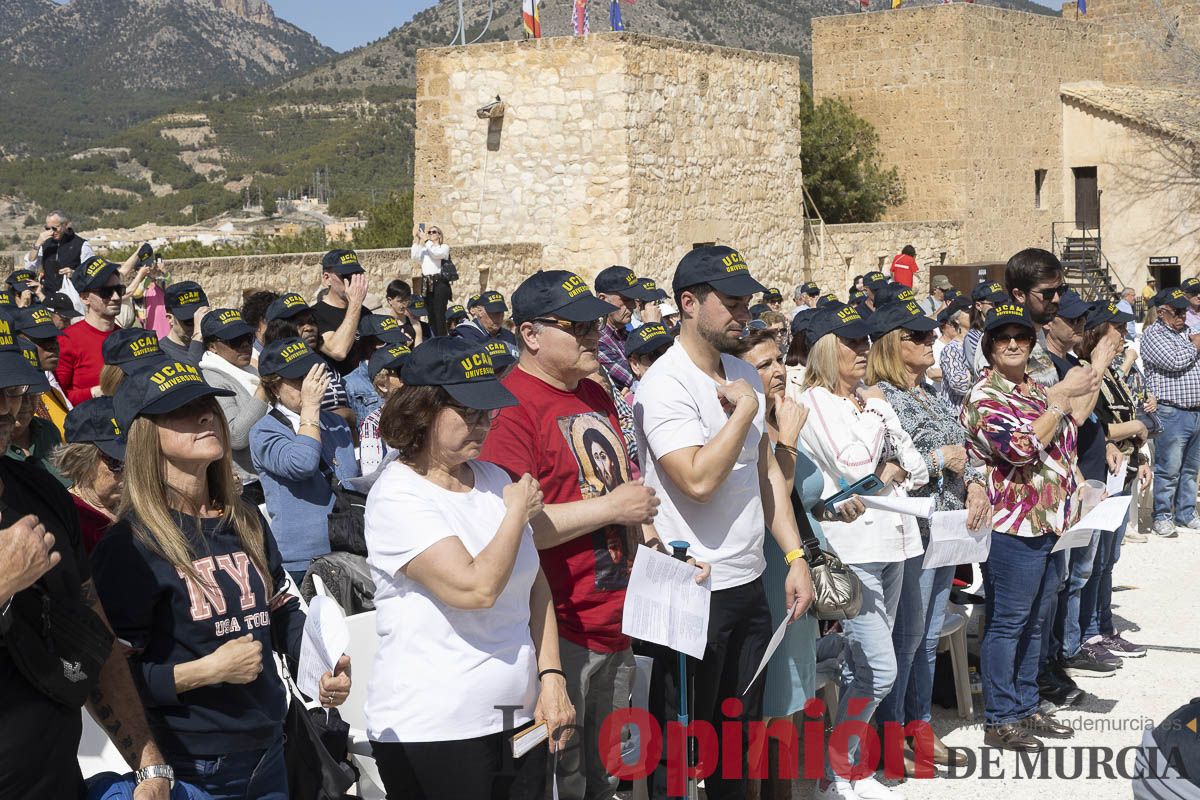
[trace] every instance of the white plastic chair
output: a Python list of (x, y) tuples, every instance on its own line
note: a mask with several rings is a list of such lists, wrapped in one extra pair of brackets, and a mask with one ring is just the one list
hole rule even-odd
[(939, 650), (949, 650), (955, 687), (957, 709), (960, 717), (964, 719), (972, 719), (974, 715), (972, 691), (971, 691), (966, 641), (967, 615), (955, 606), (951, 605), (947, 607), (939, 642)]
[(365, 706), (367, 691), (379, 644), (376, 628), (376, 611), (369, 611), (347, 617), (346, 621), (350, 634), (347, 652), (351, 660), (352, 684), (348, 699), (338, 708), (342, 719), (350, 726), (349, 751), (360, 774), (357, 790), (357, 797), (374, 800), (383, 800), (386, 795), (372, 753), (366, 730)]

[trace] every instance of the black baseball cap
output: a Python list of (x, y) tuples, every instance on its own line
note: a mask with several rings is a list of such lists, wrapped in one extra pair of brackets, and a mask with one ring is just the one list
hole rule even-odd
[(1134, 315), (1121, 310), (1114, 301), (1098, 301), (1092, 305), (1085, 324), (1085, 330), (1091, 330), (1105, 323), (1125, 324), (1134, 320)]
[(674, 339), (663, 324), (658, 322), (652, 322), (640, 326), (629, 332), (624, 345), (624, 353), (627, 358), (636, 355), (653, 352), (661, 347), (672, 345)]
[(76, 290), (80, 293), (92, 292), (104, 286), (111, 276), (119, 270), (119, 265), (99, 256), (93, 256), (82, 263), (72, 273), (71, 280)]
[(277, 375), (286, 379), (297, 379), (304, 378), (314, 366), (324, 363), (320, 356), (301, 339), (292, 337), (278, 340), (264, 346), (259, 356), (258, 367), (260, 375)]
[(861, 302), (866, 299), (866, 295), (864, 291), (855, 289), (851, 289), (848, 294), (849, 302), (853, 304)]
[(43, 305), (54, 313), (58, 314), (64, 318), (73, 319), (80, 316), (73, 303), (67, 295), (60, 292), (53, 294), (44, 301)]
[(595, 297), (583, 279), (574, 273), (563, 270), (539, 271), (521, 283), (513, 294), (513, 320), (519, 324), (542, 316), (553, 315), (572, 322), (584, 322), (596, 320), (618, 310), (614, 306)]
[(93, 443), (105, 454), (119, 461), (123, 461), (125, 456), (125, 442), (122, 429), (116, 418), (113, 397), (102, 396), (87, 400), (77, 405), (68, 412), (64, 421), (64, 429), (65, 440), (70, 443)]
[(939, 312), (937, 319), (938, 323), (942, 325), (946, 324), (954, 315), (961, 311), (966, 311), (970, 304), (961, 297), (955, 299)]
[(490, 290), (480, 294), (472, 295), (467, 304), (467, 308), (472, 308), (478, 306), (483, 307), (485, 311), (492, 313), (507, 312), (508, 308), (503, 295), (499, 291)]
[(7, 276), (6, 283), (14, 288), (19, 284), (27, 284), (37, 281), (37, 276), (33, 271), (26, 269), (18, 269)]
[(817, 309), (821, 309), (833, 304), (838, 304), (841, 302), (836, 295), (832, 293), (828, 293), (820, 297), (820, 298), (817, 302)]
[(877, 310), (883, 305), (895, 301), (905, 302), (910, 301), (914, 301), (916, 298), (913, 290), (909, 287), (896, 282), (888, 282), (875, 291), (873, 302)]
[(916, 332), (925, 332), (934, 330), (938, 327), (937, 322), (926, 315), (915, 300), (894, 300), (876, 308), (875, 313), (871, 316), (869, 325), (872, 337), (877, 338), (896, 329), (903, 329)]
[[(497, 379), (492, 358), (483, 347), (472, 344), (459, 337), (435, 337), (424, 342), (414, 349), (401, 369), (401, 379), (407, 385), (427, 385), (442, 386), (455, 402), (472, 409), (489, 410), (517, 405), (518, 401)], [(514, 295), (514, 309), (518, 304), (519, 288)]]
[(466, 308), (459, 304), (448, 306), (446, 313), (446, 321), (454, 321), (467, 318), (468, 314)]
[(51, 311), (43, 306), (36, 305), (25, 308), (17, 309), (13, 315), (14, 326), (17, 331), (33, 339), (46, 339), (60, 336), (62, 332), (54, 325)]
[(1200, 277), (1191, 277), (1182, 282), (1180, 287), (1184, 292), (1185, 294), (1192, 295), (1200, 294)]
[(763, 313), (770, 310), (768, 306), (764, 303), (757, 303), (749, 306), (748, 310), (752, 319), (757, 319)]
[(137, 328), (118, 328), (111, 333), (102, 344), (101, 350), (104, 363), (120, 367), (127, 375), (165, 358), (159, 344), (159, 338), (153, 330)]
[(964, 297), (964, 295), (960, 291), (952, 287), (943, 290), (943, 302), (949, 303)]
[(504, 340), (495, 338), (489, 338), (484, 344), (485, 350), (492, 359), (493, 367), (498, 374), (506, 369), (517, 361), (516, 357), (513, 353), (511, 347)]
[(404, 363), (411, 354), (412, 350), (407, 344), (391, 344), (380, 348), (373, 352), (368, 361), (368, 377), (373, 381), (380, 372), (386, 369), (398, 373)]
[(801, 287), (801, 291), (807, 295), (815, 297), (820, 295), (821, 293), (819, 285), (813, 281), (807, 281)]
[(1181, 288), (1176, 287), (1162, 289), (1153, 296), (1152, 304), (1157, 307), (1160, 306), (1168, 306), (1180, 310), (1188, 309), (1190, 305), (1185, 294)]
[(1082, 299), (1075, 291), (1067, 289), (1063, 291), (1060, 297), (1059, 306), (1056, 316), (1066, 320), (1079, 318), (1088, 314), (1091, 309), (1091, 305)]
[(778, 301), (782, 302), (783, 298), (781, 291), (777, 288), (769, 288), (763, 293), (762, 300), (765, 303)]
[(880, 271), (874, 271), (864, 274), (864, 287), (869, 288), (873, 291), (875, 291), (887, 284), (890, 280)]
[(850, 339), (859, 339), (867, 337), (870, 331), (858, 310), (850, 305), (840, 303), (809, 313), (814, 316), (807, 332), (807, 340), (810, 347), (826, 335), (833, 334)]
[(10, 308), (16, 306), (10, 289), (6, 286), (0, 286), (0, 308)]
[(1010, 301), (1009, 302), (999, 303), (992, 309), (988, 313), (984, 327), (986, 333), (1010, 324), (1019, 325), (1035, 331), (1035, 326), (1024, 306)]
[(423, 296), (419, 295), (411, 295), (408, 308), (417, 318), (426, 318), (428, 314), (426, 303)]
[(643, 301), (650, 301), (655, 299), (654, 295), (643, 288), (640, 279), (627, 267), (614, 265), (604, 269), (597, 276), (594, 284), (596, 293), (615, 294), (625, 298)]
[(206, 340), (211, 337), (215, 337), (224, 341), (231, 341), (254, 333), (253, 329), (243, 320), (240, 310), (228, 308), (214, 309), (204, 316), (201, 323), (202, 338)]
[(40, 381), (45, 382), (45, 376), (39, 367), (31, 365), (22, 352), (13, 322), (6, 314), (0, 312), (0, 387), (28, 385), (32, 387)]
[(358, 274), (364, 273), (364, 270), (355, 251), (347, 249), (336, 249), (328, 252), (322, 257), (321, 265), (324, 272), (334, 272), (343, 278)]
[(651, 296), (649, 302), (666, 300), (669, 297), (666, 291), (658, 287), (656, 281), (649, 278), (639, 278), (638, 280), (643, 290)]
[(115, 414), (119, 426), (127, 430), (135, 418), (142, 415), (168, 413), (202, 397), (230, 397), (235, 395), (232, 391), (211, 386), (204, 380), (198, 367), (172, 359), (163, 359), (139, 372), (137, 380), (125, 380), (121, 382), (113, 398)]
[(971, 300), (975, 302), (988, 301), (995, 304), (1006, 303), (1012, 300), (1002, 284), (995, 282), (984, 282), (976, 286), (972, 291), (971, 296)]
[(408, 338), (397, 319), (389, 315), (375, 314), (367, 314), (360, 319), (357, 332), (359, 337), (374, 337), (388, 344), (398, 344), (407, 342)]
[(790, 323), (790, 330), (793, 337), (807, 331), (810, 328), (815, 312), (811, 310), (794, 314)]
[(745, 261), (738, 251), (724, 245), (714, 245), (695, 248), (688, 252), (677, 265), (672, 282), (673, 291), (677, 294), (686, 288), (702, 284), (708, 284), (721, 293), (734, 297), (749, 297), (764, 291), (766, 287), (752, 278)]
[(198, 309), (208, 305), (208, 299), (202, 287), (194, 281), (181, 281), (166, 287), (164, 294), (165, 310), (184, 322), (191, 321)]
[(269, 322), (279, 319), (289, 319), (303, 312), (310, 311), (310, 307), (303, 296), (295, 292), (288, 292), (278, 297), (269, 304), (264, 316), (265, 320)]
[(48, 392), (51, 388), (40, 363), (37, 347), (29, 340), (22, 337), (16, 341), (21, 355), (36, 374), (35, 380), (29, 382), (29, 391), (36, 393)]

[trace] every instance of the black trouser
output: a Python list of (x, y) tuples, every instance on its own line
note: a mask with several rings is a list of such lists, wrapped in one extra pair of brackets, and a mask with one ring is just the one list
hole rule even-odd
[(518, 728), (490, 735), (464, 740), (410, 743), (371, 742), (372, 753), (389, 800), (529, 800), (541, 800), (545, 794), (547, 767), (547, 745), (539, 745), (520, 759), (513, 760), (510, 739)]
[(452, 294), (450, 283), (439, 276), (428, 276), (423, 279), (426, 287), (425, 299), (429, 318), (430, 326), (435, 336), (448, 336), (446, 317), (447, 306)]
[[(712, 724), (720, 742), (721, 722), (727, 719), (721, 712), (721, 702), (728, 698), (736, 698), (743, 703), (741, 756), (743, 764), (740, 771), (730, 769), (731, 774), (746, 775), (744, 743), (748, 741), (745, 723), (761, 719), (765, 676), (760, 676), (746, 695), (742, 696), (762, 657), (772, 634), (771, 617), (762, 582), (761, 578), (740, 586), (712, 592), (707, 645), (704, 660), (689, 659), (689, 720)], [(650, 795), (655, 799), (667, 797), (666, 761), (668, 754), (667, 722), (676, 722), (678, 713), (678, 653), (663, 646), (642, 643), (635, 648), (636, 652), (654, 657), (649, 699), (650, 711), (664, 728), (662, 759), (650, 782)], [(712, 800), (746, 797), (746, 780), (722, 778), (723, 765), (719, 759), (715, 771), (705, 779), (706, 796)]]

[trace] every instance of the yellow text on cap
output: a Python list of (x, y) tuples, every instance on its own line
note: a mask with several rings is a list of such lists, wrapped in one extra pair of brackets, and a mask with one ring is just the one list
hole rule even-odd
[(742, 256), (736, 250), (723, 257), (722, 262), (725, 266), (725, 270), (727, 273), (736, 271), (747, 270), (747, 266)]
[(844, 324), (861, 320), (861, 316), (855, 308), (849, 306), (845, 306), (837, 312), (839, 318)]
[(7, 320), (0, 318), (0, 346), (12, 346), (14, 343), (14, 337), (13, 337), (10, 324)]
[(296, 342), (283, 348), (280, 352), (280, 357), (287, 363), (305, 355), (310, 352), (308, 346), (303, 342)]
[(136, 339), (129, 343), (128, 347), (131, 353), (135, 357), (140, 357), (151, 354), (160, 352), (157, 336), (144, 336)]
[(905, 307), (909, 314), (914, 316), (923, 315), (923, 312), (915, 301), (910, 300), (906, 303)]
[(1002, 316), (1013, 316), (1024, 317), (1024, 310), (1022, 306), (1009, 303), (1002, 303), (995, 306), (994, 311), (997, 317)]
[(582, 293), (588, 292), (587, 284), (578, 275), (570, 274), (568, 278), (562, 282), (561, 286), (567, 293), (569, 297), (574, 297)]
[(180, 305), (186, 305), (200, 302), (200, 291), (190, 290), (179, 295), (176, 302)]
[(639, 336), (643, 342), (649, 341), (653, 337), (667, 334), (665, 327), (660, 324), (653, 323), (645, 326), (639, 332)]
[(298, 294), (289, 294), (284, 296), (283, 304), (286, 309), (300, 305), (306, 305), (306, 302), (302, 296)]
[(481, 377), (494, 376), (495, 372), (490, 355), (485, 352), (481, 353), (475, 353), (468, 357), (460, 360), (460, 365), (463, 369), (464, 375), (464, 379), (468, 380)]
[(226, 324), (237, 322), (242, 322), (242, 317), (240, 311), (235, 309), (230, 309), (221, 313), (218, 318), (221, 323)]
[(349, 264), (355, 264), (359, 263), (356, 253), (346, 253), (339, 257), (339, 262), (344, 265)]
[(155, 384), (160, 392), (165, 392), (174, 387), (186, 383), (198, 383), (203, 382), (197, 368), (191, 365), (176, 362), (164, 366), (154, 372), (150, 377), (150, 381)]

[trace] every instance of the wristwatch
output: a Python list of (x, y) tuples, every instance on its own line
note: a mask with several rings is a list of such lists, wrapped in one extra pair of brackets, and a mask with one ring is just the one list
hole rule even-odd
[(173, 769), (170, 765), (164, 764), (156, 764), (140, 769), (135, 772), (135, 785), (139, 785), (145, 781), (160, 778), (167, 779), (172, 790), (175, 785), (175, 778)]

